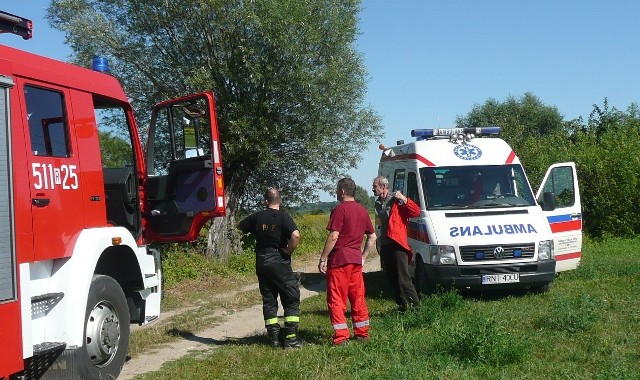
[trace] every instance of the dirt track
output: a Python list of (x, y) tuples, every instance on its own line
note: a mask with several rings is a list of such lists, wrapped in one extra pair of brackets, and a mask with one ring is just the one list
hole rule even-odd
[[(181, 358), (191, 352), (211, 350), (224, 345), (229, 341), (254, 335), (260, 335), (264, 333), (264, 323), (262, 315), (262, 305), (258, 304), (233, 313), (221, 313), (222, 321), (216, 325), (201, 331), (194, 335), (183, 337), (176, 341), (164, 345), (154, 350), (138, 356), (126, 362), (118, 379), (131, 379), (138, 375), (159, 370), (164, 363)], [(317, 268), (314, 260), (313, 263), (297, 270), (302, 274), (303, 278), (301, 289), (301, 298), (304, 299), (316, 295), (325, 289), (324, 277), (318, 274)], [(378, 255), (371, 255), (365, 264), (364, 272), (380, 271), (379, 259)], [(240, 290), (248, 290), (248, 288), (257, 288), (257, 283)]]

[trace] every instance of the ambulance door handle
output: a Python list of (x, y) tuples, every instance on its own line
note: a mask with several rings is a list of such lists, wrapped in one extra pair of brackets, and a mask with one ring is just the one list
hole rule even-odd
[(582, 213), (573, 213), (572, 215), (571, 213), (571, 218), (574, 220), (580, 218), (581, 214)]
[(45, 207), (49, 205), (50, 201), (50, 199), (48, 198), (33, 198), (32, 201), (32, 205), (36, 206), (37, 207)]

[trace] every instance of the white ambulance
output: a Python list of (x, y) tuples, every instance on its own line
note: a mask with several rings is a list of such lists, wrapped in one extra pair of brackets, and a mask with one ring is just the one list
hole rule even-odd
[[(393, 191), (399, 190), (420, 205), (421, 215), (410, 220), (408, 226), (409, 243), (413, 253), (410, 268), (417, 290), (427, 294), (437, 288), (479, 289), (526, 288), (538, 291), (546, 291), (558, 272), (576, 268), (581, 258), (582, 222), (580, 196), (574, 163), (553, 164), (546, 173), (542, 185), (535, 197), (520, 161), (511, 147), (498, 136), (500, 127), (478, 128), (418, 129), (411, 132), (416, 141), (405, 144), (400, 140), (397, 146), (389, 148), (381, 146), (382, 154), (379, 166), (379, 174), (388, 178)], [(380, 224), (377, 220), (376, 228), (379, 235)]]

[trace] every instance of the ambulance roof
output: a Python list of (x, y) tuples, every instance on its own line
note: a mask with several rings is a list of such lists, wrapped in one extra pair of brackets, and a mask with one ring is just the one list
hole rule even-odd
[[(430, 167), (453, 166), (492, 165), (519, 164), (519, 160), (512, 148), (502, 139), (495, 137), (477, 137), (470, 133), (462, 133), (453, 138), (446, 136), (439, 137), (431, 136), (425, 140), (424, 136), (418, 136), (419, 140), (413, 142), (392, 147), (387, 149), (383, 149), (381, 162), (408, 160), (416, 160), (419, 167), (426, 166)], [(495, 132), (488, 135), (496, 135)]]
[(0, 75), (23, 78), (27, 80), (32, 80), (60, 86), (64, 88), (71, 88), (116, 99), (127, 102), (127, 98), (118, 80), (112, 76), (71, 64), (62, 62), (2, 45), (0, 45)]

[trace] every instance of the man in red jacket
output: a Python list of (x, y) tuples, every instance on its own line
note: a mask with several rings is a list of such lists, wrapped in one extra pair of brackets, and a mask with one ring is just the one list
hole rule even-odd
[(403, 195), (400, 191), (390, 192), (388, 179), (381, 175), (373, 180), (373, 191), (377, 198), (375, 202), (375, 210), (381, 224), (381, 236), (378, 237), (380, 245), (380, 253), (386, 274), (394, 289), (399, 310), (404, 311), (409, 307), (418, 306), (420, 301), (408, 270), (408, 264), (412, 257), (412, 253), (408, 243), (407, 234), (407, 224), (409, 218), (420, 216), (420, 208), (415, 202)]

